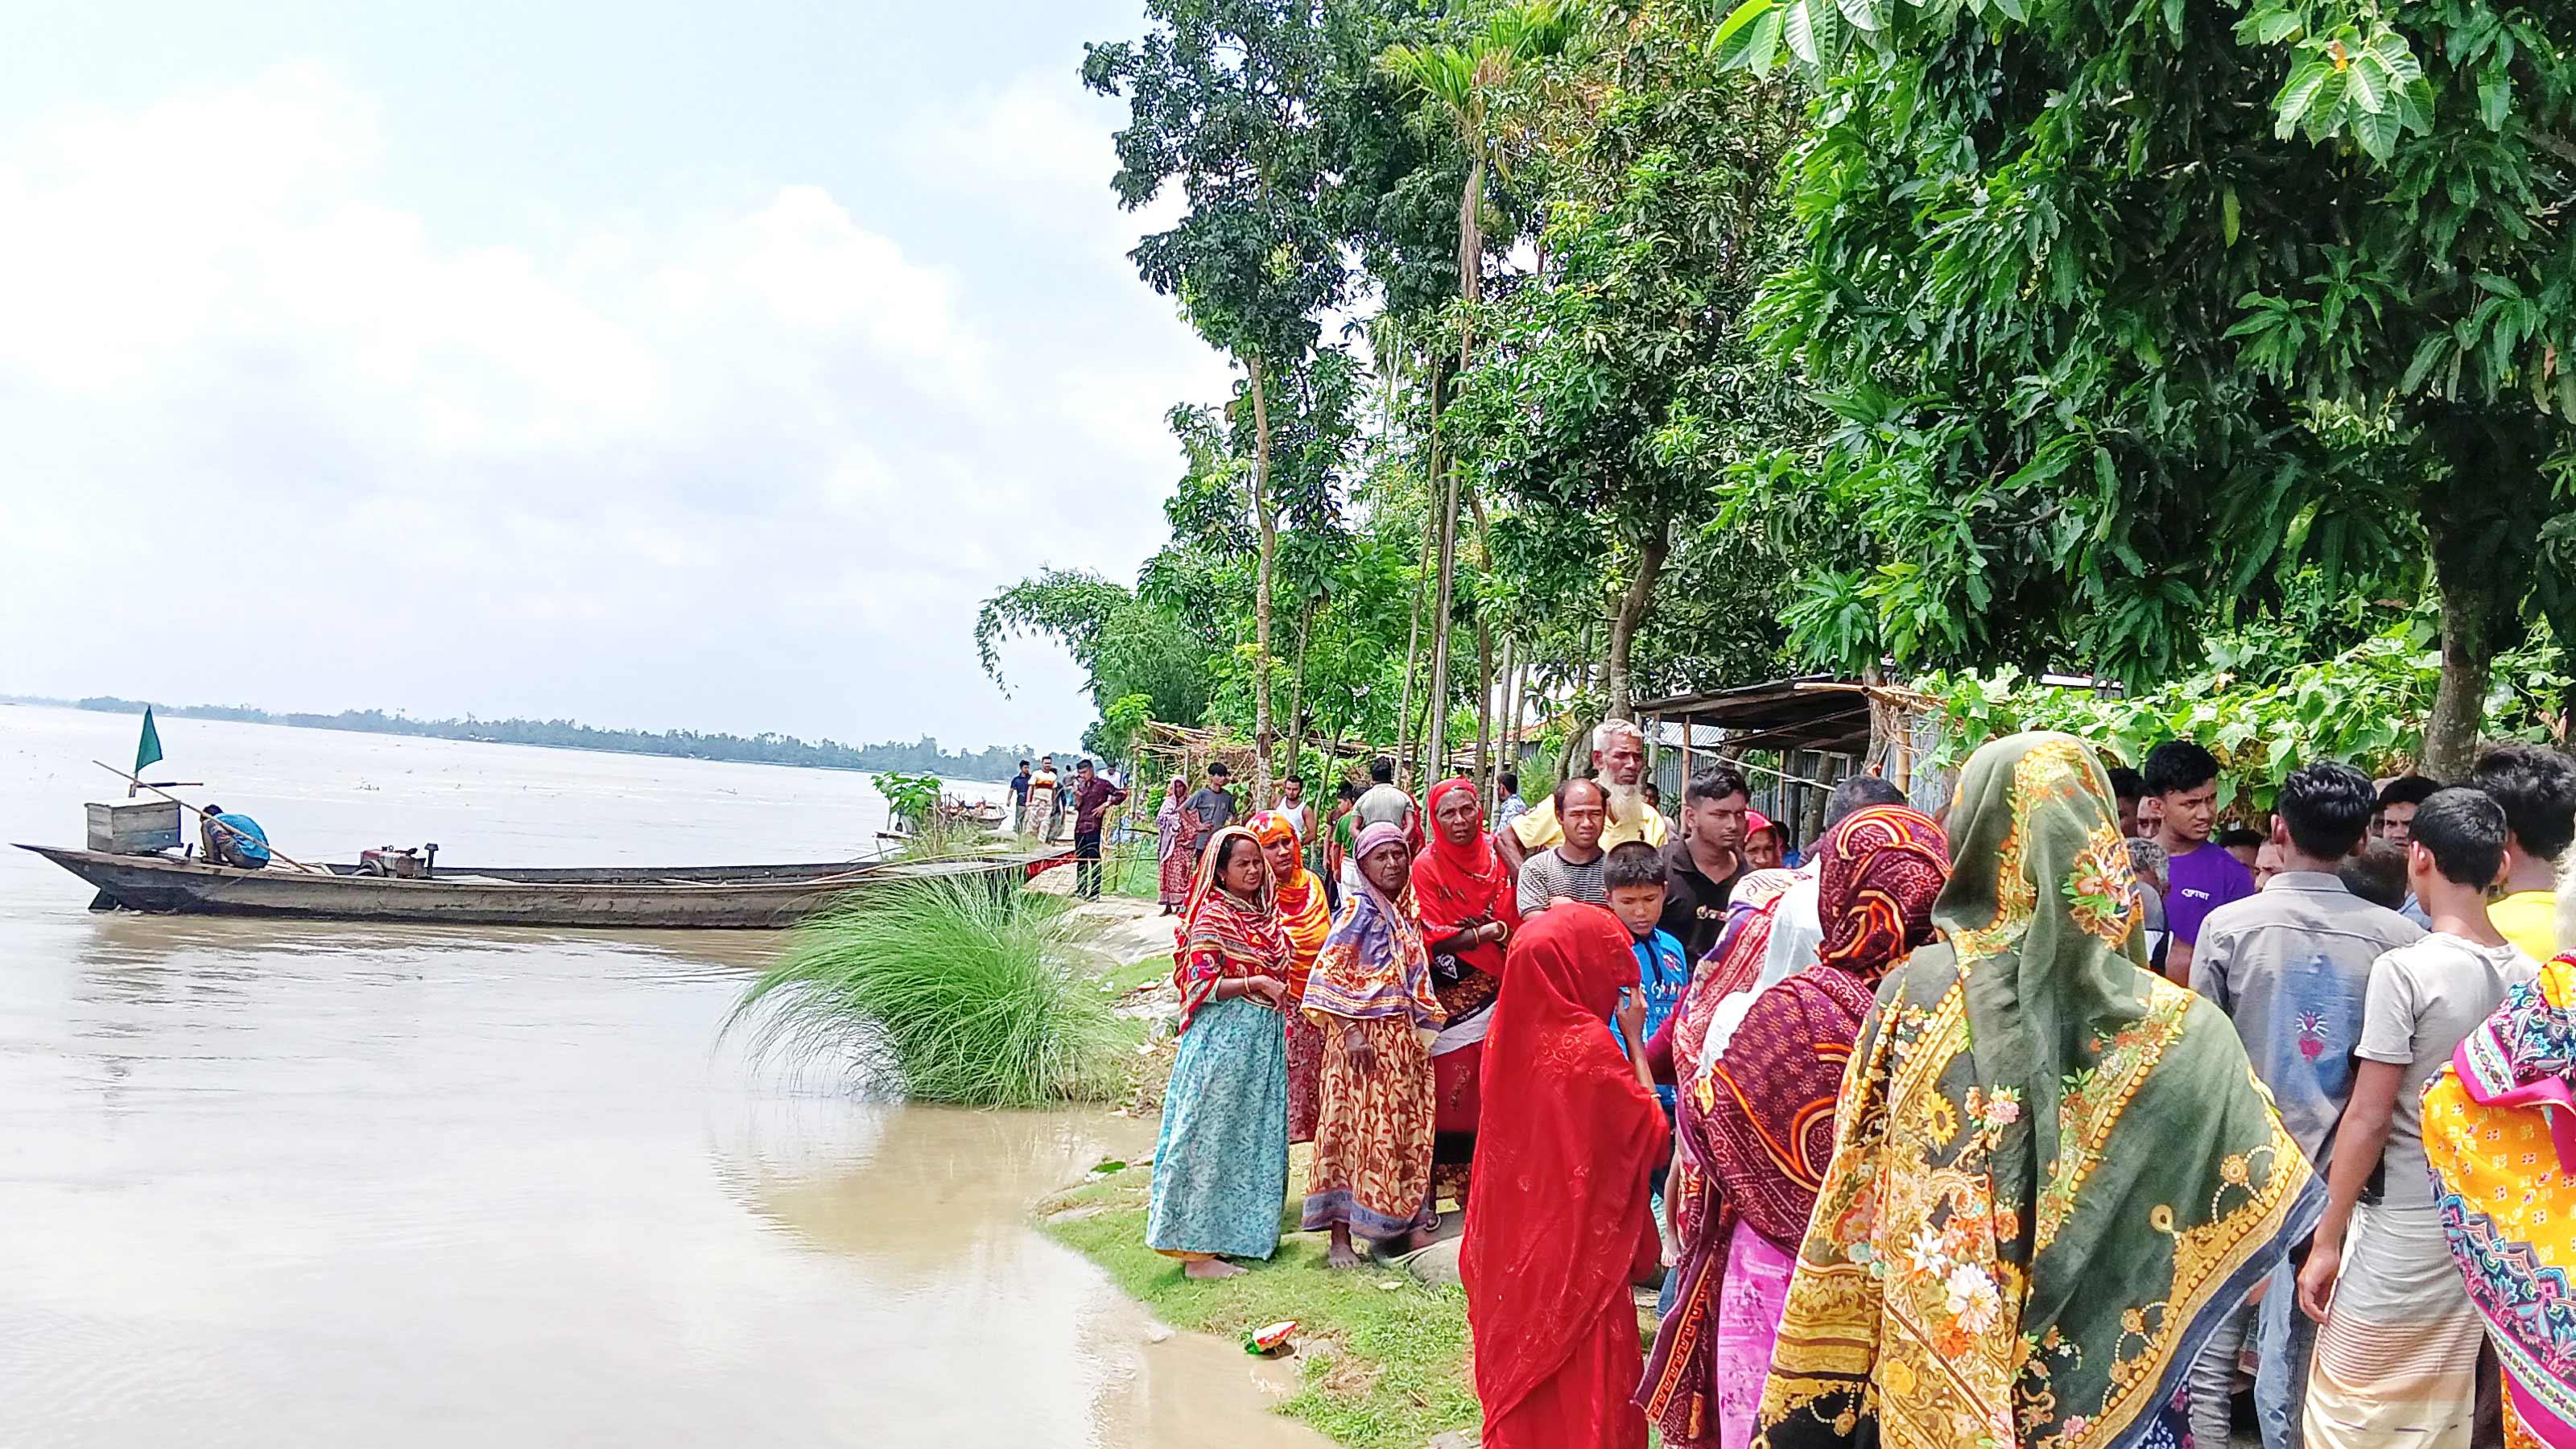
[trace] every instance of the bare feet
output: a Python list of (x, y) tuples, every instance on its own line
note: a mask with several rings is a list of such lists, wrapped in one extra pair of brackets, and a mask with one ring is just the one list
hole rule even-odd
[(1339, 1270), (1357, 1269), (1363, 1265), (1364, 1259), (1354, 1248), (1350, 1229), (1347, 1223), (1335, 1223), (1330, 1230), (1328, 1251), (1325, 1262), (1328, 1269)]
[(1204, 1280), (1219, 1280), (1241, 1275), (1247, 1270), (1242, 1267), (1219, 1258), (1193, 1259), (1184, 1266), (1184, 1275), (1190, 1278)]

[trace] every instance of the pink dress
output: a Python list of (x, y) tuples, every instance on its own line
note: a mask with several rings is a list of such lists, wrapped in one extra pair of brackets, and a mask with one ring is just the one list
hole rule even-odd
[(1719, 1310), (1715, 1352), (1721, 1449), (1749, 1449), (1756, 1437), (1757, 1415), (1796, 1261), (1739, 1218), (1731, 1236), (1723, 1281), (1718, 1291)]

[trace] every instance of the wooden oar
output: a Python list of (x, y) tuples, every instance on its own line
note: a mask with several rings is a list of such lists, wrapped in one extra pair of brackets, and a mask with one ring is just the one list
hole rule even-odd
[(331, 874), (328, 870), (307, 865), (287, 855), (272, 844), (260, 841), (157, 785), (142, 781), (133, 773), (93, 759), (92, 763), (126, 780), (129, 784), (152, 792), (189, 811), (234, 838), (264, 847), (276, 858), (299, 870), (311, 873)]

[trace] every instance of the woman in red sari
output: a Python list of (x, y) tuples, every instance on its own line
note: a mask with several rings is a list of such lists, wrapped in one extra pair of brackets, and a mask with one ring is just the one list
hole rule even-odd
[(1427, 797), (1431, 841), (1411, 865), (1415, 906), (1432, 960), (1434, 985), (1445, 1023), (1431, 1047), (1435, 1095), (1434, 1196), (1452, 1195), (1463, 1207), (1469, 1194), (1469, 1171), (1480, 1114), (1479, 1083), (1483, 1044), (1504, 968), (1506, 946), (1521, 923), (1511, 876), (1484, 828), (1484, 816), (1475, 785), (1462, 777), (1435, 784)]
[(1293, 952), (1288, 978), (1287, 1066), (1289, 1140), (1293, 1143), (1314, 1141), (1318, 1119), (1318, 1084), (1324, 1053), (1322, 1028), (1296, 1007), (1304, 999), (1309, 977), (1334, 923), (1321, 881), (1303, 863), (1301, 841), (1287, 815), (1277, 811), (1261, 811), (1247, 825), (1262, 846), (1276, 882), (1276, 904)]
[[(1544, 913), (1511, 946), (1503, 989), (1483, 1048), (1483, 1122), (1462, 1261), (1487, 1449), (1644, 1449), (1647, 1420), (1631, 1401), (1643, 1364), (1631, 1285), (1657, 1271), (1660, 1251), (1650, 1208), (1649, 1180), (1666, 1159), (1667, 1127), (1658, 1101), (1612, 1036), (1608, 1020), (1640, 975), (1628, 932), (1607, 910), (1575, 906)], [(1630, 1006), (1621, 1023), (1633, 1031), (1643, 1008)]]

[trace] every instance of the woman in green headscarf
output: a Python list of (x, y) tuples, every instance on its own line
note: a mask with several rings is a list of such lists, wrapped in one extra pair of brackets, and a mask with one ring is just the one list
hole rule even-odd
[(2233, 1024), (2213, 1006), (2143, 968), (2139, 902), (2106, 775), (2088, 747), (2070, 736), (2034, 732), (1989, 743), (1967, 763), (1949, 820), (1954, 872), (1933, 910), (1940, 937), (1891, 974), (1855, 1047), (1838, 1103), (1835, 1151), (1801, 1250), (1759, 1418), (1771, 1449), (1804, 1449), (1877, 1440), (1894, 1449), (2128, 1449), (2180, 1443), (2186, 1374), (2207, 1334), (2313, 1226), (2324, 1198), (2308, 1164), (2254, 1079)]

